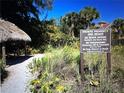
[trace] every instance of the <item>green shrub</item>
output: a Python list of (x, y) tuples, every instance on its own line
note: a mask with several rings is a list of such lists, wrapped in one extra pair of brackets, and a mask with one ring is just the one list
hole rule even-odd
[(56, 30), (52, 32), (48, 32), (49, 38), (49, 44), (50, 44), (54, 47), (58, 47), (67, 45), (71, 45), (76, 42), (80, 40), (79, 39), (75, 37), (73, 37), (64, 33), (59, 30)]

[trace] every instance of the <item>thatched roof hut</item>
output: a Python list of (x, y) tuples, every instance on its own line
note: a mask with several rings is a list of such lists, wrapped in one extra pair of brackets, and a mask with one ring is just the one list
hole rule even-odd
[(18, 40), (25, 41), (31, 41), (31, 38), (22, 30), (14, 24), (8, 21), (7, 21), (0, 19), (0, 44), (1, 42), (10, 41), (14, 41)]
[[(5, 47), (5, 43), (3, 42), (10, 41), (31, 41), (31, 38), (22, 30), (14, 24), (8, 21), (7, 21), (0, 19), (0, 43), (2, 43), (2, 59), (4, 64), (6, 64), (6, 53), (5, 49), (6, 51)], [(25, 48), (25, 55), (26, 53), (26, 47)], [(24, 44), (26, 45), (26, 43)]]

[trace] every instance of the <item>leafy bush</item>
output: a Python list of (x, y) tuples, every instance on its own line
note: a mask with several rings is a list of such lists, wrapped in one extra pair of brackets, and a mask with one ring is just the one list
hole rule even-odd
[(49, 38), (49, 44), (50, 44), (54, 47), (58, 47), (68, 45), (70, 45), (76, 42), (77, 42), (78, 38), (73, 37), (62, 32), (58, 29), (59, 30), (55, 30), (51, 32), (48, 32)]

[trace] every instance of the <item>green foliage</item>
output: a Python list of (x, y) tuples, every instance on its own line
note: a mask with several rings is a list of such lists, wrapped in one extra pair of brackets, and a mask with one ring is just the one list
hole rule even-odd
[(112, 38), (116, 40), (118, 40), (118, 41), (120, 45), (122, 43), (120, 42), (119, 41), (119, 40), (123, 39), (124, 35), (124, 19), (122, 18), (118, 18), (114, 20), (111, 27), (112, 27), (112, 35), (113, 37)]
[(6, 77), (7, 77), (8, 73), (5, 69), (5, 65), (2, 60), (1, 58), (0, 60), (0, 78), (2, 82)]
[(112, 48), (112, 64), (113, 70), (115, 68), (119, 68), (124, 69), (124, 63), (123, 65), (124, 60), (123, 62), (124, 58), (124, 46), (115, 46), (113, 47)]
[(91, 83), (92, 79), (94, 81), (98, 81), (99, 83), (99, 85), (93, 88), (93, 87), (86, 85), (84, 89), (89, 93), (91, 93), (91, 90), (94, 93), (123, 93), (123, 88), (122, 88), (124, 85), (123, 81), (124, 75), (124, 67), (123, 62), (124, 58), (123, 54), (124, 46), (113, 46), (112, 49), (111, 54), (113, 55), (111, 56), (112, 62), (112, 73), (108, 78), (106, 75), (107, 71), (106, 70), (106, 54), (103, 53), (99, 55), (98, 53), (92, 53), (94, 54), (88, 53), (86, 53), (84, 59), (85, 57), (85, 64), (90, 66), (88, 67), (92, 69), (93, 66), (97, 64), (98, 61), (102, 60), (102, 64), (100, 64), (99, 71), (99, 73), (88, 75), (89, 74), (85, 74), (86, 80), (90, 81)]
[[(4, 1), (6, 0), (1, 0), (1, 9), (2, 17), (4, 18), (16, 20), (18, 18), (24, 17), (22, 18), (26, 19), (25, 18), (29, 21), (30, 18), (33, 17), (37, 19), (39, 18), (40, 10), (41, 9), (50, 9), (52, 4), (52, 0), (8, 0)], [(9, 10), (9, 12), (5, 12), (7, 11)], [(31, 13), (32, 15), (32, 16), (30, 15)], [(14, 18), (16, 19), (13, 19)]]
[[(53, 75), (47, 72), (43, 72), (42, 75), (42, 76), (40, 79), (36, 79), (31, 81), (31, 85), (35, 87), (31, 88), (31, 91), (34, 93), (34, 92), (39, 93), (39, 92), (42, 93), (54, 93), (58, 91), (58, 90), (55, 91), (56, 88), (58, 88), (60, 80), (57, 76), (53, 76)], [(64, 90), (64, 86), (62, 90), (61, 88), (59, 91), (63, 91)]]
[(49, 44), (53, 46), (54, 47), (59, 47), (62, 46), (60, 47), (67, 45), (71, 45), (76, 42), (77, 42), (78, 38), (73, 37), (64, 33), (60, 31), (60, 27), (59, 27), (52, 25), (48, 27), (52, 28), (48, 30), (50, 31), (48, 33), (49, 39)]
[(84, 18), (87, 23), (88, 25), (89, 23), (89, 22), (94, 20), (95, 19), (99, 18), (99, 14), (97, 10), (95, 9), (97, 8), (90, 7), (86, 7), (79, 12), (81, 13), (79, 13), (81, 18), (82, 18), (83, 20)]
[(124, 19), (122, 18), (118, 18), (114, 20), (112, 26), (114, 28), (121, 31), (123, 31), (118, 33), (123, 33), (124, 28), (123, 30), (124, 23)]
[(78, 23), (79, 19), (77, 18), (79, 18), (77, 13), (73, 12), (71, 13), (69, 13), (62, 18), (61, 21), (62, 27), (63, 25), (62, 31), (67, 34), (73, 37), (74, 37), (74, 29), (76, 29), (76, 24)]
[[(38, 72), (39, 73), (36, 78), (38, 78), (39, 83), (40, 81), (39, 88), (38, 90), (36, 87), (33, 86), (37, 86), (37, 81), (36, 84), (32, 83), (34, 84), (30, 83), (32, 84), (30, 85), (34, 87), (31, 87), (31, 90), (36, 92), (36, 93), (40, 92), (41, 93), (61, 93), (68, 91), (69, 87), (69, 82), (73, 83), (77, 83), (76, 82), (72, 82), (71, 80), (77, 81), (74, 79), (80, 80), (78, 79), (79, 74), (77, 69), (74, 69), (76, 65), (74, 64), (78, 64), (77, 59), (79, 55), (79, 50), (75, 49), (71, 47), (66, 46), (63, 48), (54, 49), (50, 48), (52, 49), (49, 48), (45, 55), (45, 57), (40, 59), (34, 59), (32, 64), (29, 65), (29, 68), (31, 68), (32, 73), (36, 74), (34, 73)], [(32, 82), (35, 81), (34, 79)], [(76, 76), (77, 78), (75, 78)]]
[(123, 84), (124, 80), (123, 82), (124, 78), (124, 46), (115, 46), (113, 47), (112, 48), (112, 76), (114, 84), (112, 84), (116, 87), (119, 87), (115, 89), (117, 90), (115, 91), (119, 91), (119, 93), (124, 93), (121, 91), (124, 91), (122, 87), (124, 87), (124, 82)]
[(65, 33), (73, 37), (79, 37), (79, 33), (80, 29), (86, 29), (89, 25), (89, 28), (92, 24), (92, 22), (94, 19), (98, 19), (99, 17), (99, 12), (94, 8), (90, 7), (86, 7), (79, 12), (80, 13), (72, 12), (67, 14), (63, 17), (62, 17), (60, 22), (61, 24), (61, 30)]
[[(42, 45), (45, 45), (46, 44), (48, 39), (47, 39), (48, 37), (46, 33), (47, 29), (47, 24), (51, 23), (44, 20), (47, 18), (44, 18), (43, 21), (40, 21), (39, 16), (43, 15), (41, 14), (43, 13), (39, 10), (46, 11), (48, 11), (51, 7), (52, 9), (52, 0), (2, 0), (0, 1), (1, 9), (1, 13), (0, 17), (3, 19), (7, 20), (13, 23), (19, 27), (24, 31), (30, 36), (32, 40), (31, 45), (33, 47), (38, 48)], [(45, 11), (44, 14), (45, 16)]]
[(31, 54), (37, 54), (41, 52), (39, 49), (31, 49)]
[[(31, 91), (33, 91), (33, 93), (39, 93), (37, 92), (44, 93), (69, 93), (77, 93), (75, 92), (82, 93), (122, 93), (123, 89), (124, 68), (123, 63), (124, 58), (123, 55), (124, 52), (123, 51), (124, 47), (122, 46), (118, 46), (112, 47), (112, 73), (108, 78), (106, 75), (106, 54), (104, 53), (84, 53), (84, 58), (85, 62), (84, 65), (89, 68), (89, 73), (85, 73), (85, 80), (82, 87), (81, 80), (81, 78), (78, 71), (80, 70), (78, 68), (80, 59), (79, 47), (77, 48), (73, 48), (76, 46), (67, 46), (60, 48), (54, 48), (50, 46), (49, 45), (48, 50), (47, 49), (45, 55), (43, 58), (35, 59), (34, 59), (32, 64), (30, 64), (31, 71), (32, 71), (36, 79), (33, 80), (31, 84)], [(95, 68), (97, 64), (98, 68), (98, 69), (94, 71), (94, 66)], [(101, 62), (98, 66), (98, 62), (101, 61)], [(36, 83), (38, 82), (39, 84)]]

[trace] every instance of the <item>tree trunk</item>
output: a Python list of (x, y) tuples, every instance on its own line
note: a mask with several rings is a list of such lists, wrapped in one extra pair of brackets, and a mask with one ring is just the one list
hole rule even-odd
[(71, 24), (71, 27), (69, 29), (69, 36), (70, 34), (73, 38), (74, 37), (74, 33), (73, 28), (74, 30), (74, 24)]

